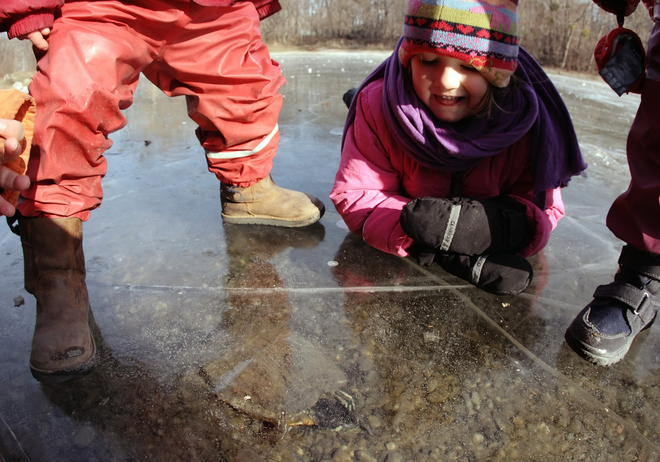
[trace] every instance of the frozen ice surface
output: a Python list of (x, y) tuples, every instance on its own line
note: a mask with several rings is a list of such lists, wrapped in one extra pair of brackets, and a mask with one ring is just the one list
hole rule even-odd
[[(0, 454), (8, 461), (436, 461), (660, 460), (660, 335), (655, 327), (639, 335), (626, 359), (611, 368), (595, 368), (576, 356), (563, 342), (563, 332), (598, 284), (611, 280), (621, 246), (603, 224), (610, 204), (628, 185), (624, 140), (640, 99), (630, 95), (619, 98), (602, 82), (551, 74), (569, 106), (589, 165), (588, 176), (575, 178), (564, 192), (567, 212), (544, 252), (532, 259), (536, 282), (520, 297), (498, 297), (483, 293), (435, 268), (425, 269), (408, 260), (380, 253), (349, 233), (327, 198), (339, 160), (340, 137), (346, 112), (341, 95), (360, 82), (387, 54), (356, 52), (274, 52), (288, 80), (280, 123), (281, 143), (272, 174), (277, 184), (313, 194), (325, 200), (327, 211), (319, 224), (301, 229), (222, 225), (218, 181), (208, 172), (182, 99), (168, 99), (143, 78), (132, 107), (126, 111), (129, 126), (111, 136), (104, 202), (85, 225), (84, 244), (88, 269), (88, 283), (101, 364), (92, 374), (74, 383), (44, 387), (32, 378), (27, 365), (36, 303), (22, 286), (22, 255), (19, 240), (5, 228), (0, 231), (2, 250), (0, 296)], [(16, 296), (24, 296), (26, 305), (14, 306)]]

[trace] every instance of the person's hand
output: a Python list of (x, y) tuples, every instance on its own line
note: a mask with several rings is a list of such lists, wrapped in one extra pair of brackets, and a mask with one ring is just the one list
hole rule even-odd
[(46, 38), (50, 33), (50, 28), (44, 28), (44, 29), (37, 31), (32, 32), (24, 36), (17, 37), (21, 40), (25, 40), (26, 39), (31, 41), (34, 47), (38, 49), (43, 51), (47, 51), (49, 46)]
[(599, 7), (608, 12), (618, 15), (628, 16), (636, 10), (639, 0), (593, 0)]
[[(30, 179), (25, 175), (19, 175), (2, 165), (14, 161), (21, 153), (23, 147), (22, 143), (24, 136), (24, 132), (23, 127), (20, 122), (14, 120), (0, 119), (0, 188), (15, 191), (21, 191), (27, 189), (30, 185)], [(15, 207), (0, 196), (0, 216), (13, 216), (15, 211)]]

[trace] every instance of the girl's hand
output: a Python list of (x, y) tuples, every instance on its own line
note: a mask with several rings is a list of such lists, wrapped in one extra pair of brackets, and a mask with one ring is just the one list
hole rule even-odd
[(24, 40), (26, 39), (31, 41), (35, 48), (43, 51), (47, 51), (49, 46), (47, 40), (46, 42), (46, 38), (50, 33), (50, 28), (46, 28), (39, 31), (35, 31), (30, 33), (25, 36), (18, 37), (19, 39)]

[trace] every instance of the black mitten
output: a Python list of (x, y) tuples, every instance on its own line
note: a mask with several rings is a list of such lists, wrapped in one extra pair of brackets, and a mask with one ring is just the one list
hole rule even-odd
[(436, 255), (435, 249), (427, 247), (423, 245), (415, 243), (412, 247), (408, 249), (411, 257), (415, 259), (420, 266), (425, 267), (430, 267), (434, 262)]
[(595, 4), (599, 6), (602, 9), (610, 13), (623, 17), (626, 13), (631, 14), (635, 9), (638, 2), (634, 0), (593, 0)]
[(497, 253), (515, 253), (526, 245), (530, 232), (526, 217), (526, 206), (510, 197), (504, 195), (482, 200), (463, 198), (448, 199), (425, 197), (412, 200), (403, 209), (400, 218), (401, 227), (415, 242), (442, 252), (469, 255), (487, 255)]
[(487, 292), (499, 295), (518, 295), (527, 288), (533, 277), (533, 269), (527, 260), (515, 254), (503, 254), (476, 256), (438, 254), (435, 260), (444, 270), (464, 280)]

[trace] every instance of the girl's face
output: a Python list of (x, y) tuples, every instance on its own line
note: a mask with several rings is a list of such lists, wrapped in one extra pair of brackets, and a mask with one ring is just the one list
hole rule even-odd
[(431, 53), (421, 53), (410, 58), (413, 86), (418, 97), (431, 111), (440, 120), (446, 122), (456, 122), (473, 114), (484, 98), (490, 85), (487, 79), (473, 67), (460, 60)]

